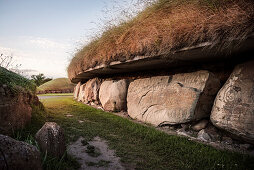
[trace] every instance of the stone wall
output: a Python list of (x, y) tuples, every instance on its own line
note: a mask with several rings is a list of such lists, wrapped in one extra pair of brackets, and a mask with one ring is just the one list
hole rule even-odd
[(246, 63), (236, 66), (233, 72), (223, 86), (225, 76), (222, 81), (221, 77), (206, 70), (203, 70), (187, 73), (168, 74), (163, 76), (153, 76), (144, 78), (140, 77), (133, 79), (104, 79), (94, 78), (83, 84), (79, 83), (75, 88), (74, 97), (80, 101), (87, 104), (97, 104), (102, 106), (106, 111), (127, 111), (129, 116), (134, 119), (157, 126), (170, 125), (181, 125), (196, 122), (202, 119), (206, 119), (218, 128), (231, 134), (235, 138), (241, 139), (247, 142), (254, 144), (254, 77), (254, 60)]
[(28, 92), (23, 92), (15, 93), (10, 90), (10, 88), (5, 85), (1, 86), (0, 87), (0, 133), (3, 134), (10, 134), (14, 131), (13, 130), (22, 128), (30, 122), (32, 110), (31, 105), (39, 105), (40, 103), (37, 96), (34, 95)]

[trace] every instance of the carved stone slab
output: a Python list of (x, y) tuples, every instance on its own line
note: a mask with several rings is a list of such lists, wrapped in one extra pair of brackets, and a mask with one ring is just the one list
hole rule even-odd
[(211, 120), (214, 125), (231, 133), (249, 142), (254, 143), (254, 61), (250, 61), (252, 62), (245, 63), (237, 66), (225, 84), (219, 92), (216, 98), (213, 108), (211, 116)]

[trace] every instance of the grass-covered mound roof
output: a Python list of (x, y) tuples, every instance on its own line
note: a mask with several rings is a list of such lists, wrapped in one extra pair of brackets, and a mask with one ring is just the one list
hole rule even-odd
[(73, 90), (74, 86), (73, 82), (72, 84), (71, 81), (67, 78), (59, 78), (52, 80), (43, 84), (37, 88), (37, 91), (41, 91), (42, 92), (47, 90), (54, 91), (69, 90)]
[(12, 91), (17, 93), (21, 92), (28, 91), (32, 93), (34, 93), (36, 88), (36, 86), (31, 80), (27, 79), (20, 75), (6, 69), (2, 67), (0, 67), (0, 86), (5, 85), (9, 87)]
[(122, 61), (127, 60), (139, 55), (144, 56), (152, 56), (168, 54), (178, 49), (195, 45), (204, 42), (211, 42), (214, 44), (220, 44), (220, 49), (231, 48), (229, 42), (234, 39), (243, 40), (254, 31), (254, 4), (252, 0), (158, 0), (148, 7), (131, 20), (123, 23), (116, 27), (113, 27), (104, 32), (100, 38), (95, 39), (78, 51), (70, 62), (68, 69), (68, 73), (70, 80), (78, 74), (97, 65), (103, 64), (107, 64), (113, 61)]

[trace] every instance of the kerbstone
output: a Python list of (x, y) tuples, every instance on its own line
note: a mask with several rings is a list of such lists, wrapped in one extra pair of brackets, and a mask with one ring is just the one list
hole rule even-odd
[(253, 61), (238, 65), (233, 71), (231, 75), (223, 87), (222, 87), (217, 96), (214, 104), (211, 116), (211, 120), (213, 124), (219, 128), (227, 131), (233, 134), (237, 137), (245, 140), (254, 144), (254, 61)]
[(108, 111), (117, 111), (126, 110), (127, 105), (126, 107), (127, 100), (126, 102), (127, 94), (128, 81), (124, 79), (122, 80), (108, 80), (103, 82), (100, 87), (99, 96), (100, 101), (104, 109)]
[(150, 123), (156, 126), (166, 124), (179, 124), (201, 119), (205, 117), (209, 117), (212, 107), (215, 95), (219, 89), (220, 85), (220, 81), (211, 73), (207, 71), (198, 71), (198, 72), (178, 74), (170, 76), (160, 76), (142, 79), (138, 79), (130, 83), (128, 90), (127, 101), (128, 112), (129, 116), (135, 119), (145, 122)]

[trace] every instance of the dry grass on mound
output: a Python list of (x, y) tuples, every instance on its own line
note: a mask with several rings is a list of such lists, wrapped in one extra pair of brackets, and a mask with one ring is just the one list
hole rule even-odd
[(37, 88), (37, 93), (38, 91), (42, 92), (47, 90), (54, 91), (68, 90), (72, 90), (73, 89), (75, 85), (73, 83), (72, 84), (68, 78), (57, 78), (59, 79), (55, 79), (45, 83), (46, 84), (43, 84)]
[(203, 42), (209, 41), (215, 44), (220, 43), (222, 48), (227, 48), (230, 46), (229, 41), (235, 39), (244, 40), (248, 35), (254, 31), (254, 4), (252, 1), (244, 0), (185, 0), (158, 0), (155, 3), (148, 7), (135, 18), (116, 27), (111, 28), (104, 32), (100, 38), (94, 40), (75, 54), (68, 68), (68, 74), (70, 79), (74, 78), (77, 74), (102, 63), (108, 64), (112, 61), (130, 59), (137, 55), (143, 55), (150, 56), (167, 54), (179, 48), (190, 46)]

